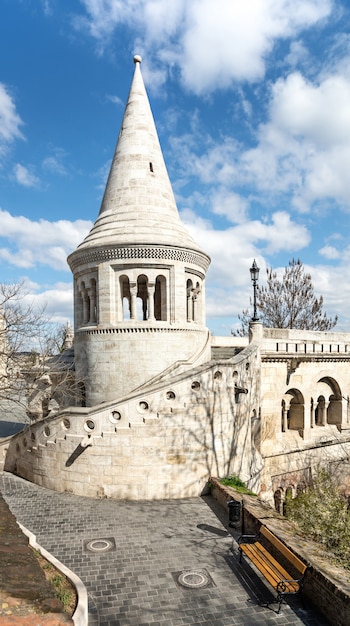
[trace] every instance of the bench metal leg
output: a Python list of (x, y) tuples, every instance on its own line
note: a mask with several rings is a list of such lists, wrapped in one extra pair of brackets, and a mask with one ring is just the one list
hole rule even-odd
[(279, 603), (279, 605), (277, 613), (278, 614), (280, 613), (281, 607), (283, 600), (283, 596), (282, 594), (278, 594), (277, 596), (277, 600)]

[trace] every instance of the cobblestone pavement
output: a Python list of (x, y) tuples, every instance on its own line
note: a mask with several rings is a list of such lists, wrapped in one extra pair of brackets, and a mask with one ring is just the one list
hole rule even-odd
[(232, 626), (258, 626), (289, 625), (324, 626), (328, 623), (309, 606), (304, 609), (296, 598), (284, 605), (279, 616), (276, 602), (267, 608), (261, 604), (274, 597), (247, 563), (239, 565), (235, 543), (220, 519), (222, 512), (210, 496), (168, 501), (135, 502), (85, 498), (55, 492), (39, 487), (7, 473), (0, 473), (0, 490), (17, 520), (36, 535), (38, 543), (51, 553), (81, 578), (87, 589), (89, 598), (89, 626)]

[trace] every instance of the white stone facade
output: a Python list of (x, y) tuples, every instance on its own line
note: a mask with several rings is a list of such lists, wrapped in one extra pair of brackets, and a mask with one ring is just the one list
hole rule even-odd
[(205, 277), (210, 259), (191, 238), (180, 220), (164, 163), (137, 57), (134, 77), (99, 216), (87, 237), (68, 259), (74, 278), (75, 341), (74, 348), (77, 394), (76, 404), (37, 422), (5, 444), (5, 468), (46, 487), (82, 495), (134, 499), (177, 498), (201, 494), (210, 476), (237, 474), (255, 491), (281, 510), (288, 489), (294, 494), (305, 484), (320, 463), (337, 471), (344, 491), (350, 495), (349, 465), (350, 447), (349, 395), (350, 334), (306, 332), (263, 328), (259, 322), (252, 322), (249, 339), (211, 337), (205, 325)]

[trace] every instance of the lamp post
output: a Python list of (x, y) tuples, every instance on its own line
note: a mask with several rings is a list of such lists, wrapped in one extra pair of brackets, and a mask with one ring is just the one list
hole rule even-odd
[(260, 268), (257, 265), (255, 259), (254, 260), (252, 266), (250, 270), (251, 279), (253, 283), (253, 307), (254, 305), (252, 321), (255, 322), (259, 320), (259, 318), (257, 314), (256, 291)]

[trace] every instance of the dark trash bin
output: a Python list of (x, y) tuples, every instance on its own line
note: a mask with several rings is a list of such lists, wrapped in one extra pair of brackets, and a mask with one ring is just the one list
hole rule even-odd
[(241, 513), (242, 507), (241, 502), (235, 500), (231, 500), (227, 502), (228, 511), (229, 515), (229, 526), (237, 528), (240, 524), (241, 518)]

